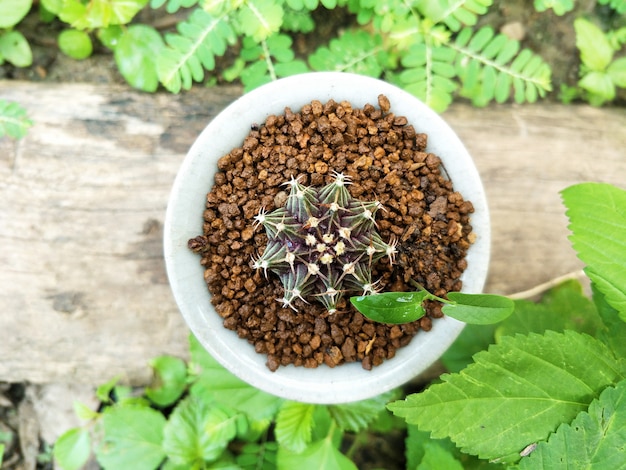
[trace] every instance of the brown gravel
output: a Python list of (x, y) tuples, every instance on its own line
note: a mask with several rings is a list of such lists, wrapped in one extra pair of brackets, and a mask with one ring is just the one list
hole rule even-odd
[(469, 218), (474, 207), (452, 188), (438, 157), (425, 151), (428, 136), (416, 131), (406, 118), (392, 114), (387, 98), (380, 95), (377, 107), (369, 104), (356, 110), (347, 102), (312, 102), (297, 113), (286, 107), (284, 115), (269, 117), (263, 125), (254, 125), (242, 145), (220, 159), (213, 188), (208, 193), (202, 234), (189, 241), (189, 248), (201, 255), (201, 263), (205, 268), (204, 276), (214, 304), (226, 327), (254, 345), (258, 353), (267, 355), (267, 366), (272, 370), (290, 364), (312, 368), (324, 364), (332, 368), (342, 363), (358, 361), (368, 370), (393, 357), (397, 349), (408, 344), (419, 330), (430, 331), (434, 319), (442, 316), (440, 305), (431, 302), (423, 319), (404, 325), (385, 325), (367, 320), (344, 299), (337, 313), (328, 316), (321, 304), (296, 301), (298, 312), (283, 308), (277, 300), (284, 296), (279, 278), (270, 274), (268, 279), (252, 268), (252, 257), (263, 251), (268, 239), (262, 229), (253, 227), (253, 218), (263, 206), (268, 212), (283, 204), (287, 196), (283, 183), (295, 176), (305, 185), (322, 186), (330, 182), (332, 171), (343, 172), (353, 180), (348, 188), (353, 197), (368, 201), (379, 200), (386, 209), (377, 213), (378, 230), (383, 240), (399, 239), (397, 261), (392, 267), (385, 257), (374, 268), (374, 278), (381, 278), (383, 290), (403, 291), (412, 290), (408, 281), (413, 279), (439, 297), (462, 287), (460, 277), (466, 266), (465, 256), (473, 236)]

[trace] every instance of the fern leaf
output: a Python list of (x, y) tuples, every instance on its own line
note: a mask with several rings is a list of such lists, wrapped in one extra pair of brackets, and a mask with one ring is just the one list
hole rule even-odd
[(33, 124), (26, 114), (26, 110), (17, 103), (4, 100), (0, 100), (0, 139), (6, 135), (15, 139), (22, 139), (27, 133), (27, 129)]
[(351, 72), (376, 77), (380, 77), (383, 71), (386, 59), (386, 55), (382, 43), (381, 35), (371, 35), (364, 31), (358, 31), (348, 31), (338, 38), (331, 40), (328, 47), (323, 46), (317, 49), (309, 58), (309, 63), (312, 69), (319, 71), (336, 71)]
[(430, 19), (434, 24), (443, 23), (452, 31), (458, 31), (464, 26), (474, 26), (477, 22), (479, 16), (485, 14), (494, 1), (492, 0), (425, 0), (417, 5), (418, 9), (423, 16)]
[(199, 0), (150, 0), (150, 7), (154, 9), (158, 9), (165, 5), (166, 12), (171, 14), (177, 12), (181, 8), (190, 8), (196, 5)]
[(483, 106), (494, 100), (501, 103), (505, 101), (513, 94), (515, 101), (519, 103), (526, 101), (533, 102), (551, 90), (551, 71), (548, 65), (537, 55), (526, 49), (518, 53), (520, 46), (518, 42), (501, 34), (497, 34), (489, 27), (484, 27), (475, 32), (468, 28), (462, 28), (454, 42), (448, 45), (457, 52), (456, 70), (462, 83), (460, 94), (471, 99), (476, 106)]
[(552, 9), (556, 15), (561, 16), (570, 11), (574, 8), (574, 0), (534, 0), (534, 7), (537, 12), (543, 12), (549, 9)]
[(291, 48), (292, 42), (291, 37), (281, 34), (272, 36), (258, 44), (250, 37), (244, 38), (240, 58), (252, 63), (241, 69), (240, 77), (246, 92), (278, 78), (305, 72), (309, 69), (303, 61), (295, 59), (295, 54)]
[(452, 79), (457, 75), (453, 65), (456, 54), (454, 50), (444, 46), (434, 46), (426, 44), (415, 44), (402, 59), (402, 64), (405, 69), (398, 77), (403, 88), (419, 98), (426, 104), (436, 111), (441, 112), (446, 109), (452, 100), (452, 96), (458, 85)]
[(284, 11), (281, 5), (275, 0), (246, 0), (241, 8), (237, 8), (237, 22), (239, 26), (239, 31), (247, 36), (251, 37), (257, 42), (261, 42), (279, 30), (282, 24)]
[(192, 13), (187, 21), (178, 24), (178, 34), (166, 35), (165, 40), (169, 47), (165, 47), (157, 60), (157, 69), (160, 82), (171, 92), (177, 93), (182, 89), (189, 89), (194, 81), (202, 81), (204, 77), (204, 70), (213, 70), (215, 66), (215, 56), (220, 56), (224, 54), (228, 45), (235, 43), (235, 34), (228, 22), (226, 14), (216, 17), (212, 16), (201, 9), (197, 9)]

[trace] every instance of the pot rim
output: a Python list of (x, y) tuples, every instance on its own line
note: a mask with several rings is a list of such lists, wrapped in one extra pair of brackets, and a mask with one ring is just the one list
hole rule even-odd
[(375, 78), (343, 72), (310, 72), (273, 81), (242, 96), (228, 106), (207, 125), (190, 148), (177, 175), (170, 194), (164, 226), (164, 254), (169, 282), (178, 307), (188, 326), (206, 350), (231, 373), (262, 391), (295, 401), (325, 404), (349, 402), (369, 398), (402, 385), (424, 371), (440, 357), (462, 331), (465, 324), (448, 317), (436, 319), (430, 332), (419, 332), (408, 345), (397, 350), (395, 357), (368, 371), (362, 368), (360, 362), (343, 364), (334, 368), (324, 365), (311, 369), (290, 365), (271, 372), (265, 364), (267, 355), (254, 352), (254, 346), (223, 326), (223, 321), (212, 305), (198, 257), (187, 248), (187, 240), (202, 234), (202, 218), (206, 195), (212, 186), (218, 159), (243, 142), (253, 124), (262, 124), (270, 114), (280, 115), (288, 105), (295, 112), (316, 98), (323, 103), (332, 98), (338, 102), (347, 100), (355, 107), (361, 107), (368, 103), (377, 106), (377, 96), (382, 93), (390, 100), (392, 112), (398, 116), (405, 116), (417, 131), (428, 134), (427, 151), (440, 157), (455, 189), (475, 206), (471, 219), (476, 239), (468, 251), (466, 258), (468, 265), (462, 276), (464, 292), (481, 293), (486, 280), (490, 255), (490, 223), (486, 197), (479, 174), (468, 152), (456, 134), (440, 116), (411, 94), (391, 84)]

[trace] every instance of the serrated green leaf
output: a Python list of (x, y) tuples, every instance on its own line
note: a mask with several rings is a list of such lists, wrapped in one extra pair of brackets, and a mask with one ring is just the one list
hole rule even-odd
[(152, 360), (150, 364), (153, 370), (153, 378), (151, 386), (145, 389), (146, 396), (155, 404), (163, 407), (168, 406), (176, 402), (185, 390), (187, 385), (187, 370), (185, 362), (182, 359), (170, 356), (161, 356)]
[(436, 441), (430, 441), (424, 444), (424, 455), (420, 463), (415, 470), (447, 469), (445, 470), (463, 470), (463, 466), (449, 451), (445, 449)]
[(626, 88), (626, 57), (620, 57), (612, 62), (607, 69), (607, 73), (611, 79), (614, 84), (622, 88)]
[(470, 294), (458, 292), (449, 292), (448, 298), (457, 304), (448, 304), (444, 305), (442, 310), (446, 315), (466, 323), (483, 325), (497, 323), (505, 319), (510, 316), (514, 309), (514, 302), (510, 299), (506, 297), (490, 294)]
[(198, 369), (198, 379), (191, 389), (191, 395), (197, 394), (202, 397), (207, 394), (220, 403), (243, 413), (253, 420), (262, 420), (266, 418), (273, 418), (282, 402), (282, 399), (264, 392), (247, 384), (233, 375), (225, 369), (207, 353), (194, 336), (190, 334), (190, 348), (193, 366)]
[(277, 462), (277, 469), (282, 470), (305, 469), (322, 469), (345, 470), (357, 470), (357, 466), (337, 449), (330, 438), (326, 438), (309, 445), (303, 452), (299, 453), (289, 452), (286, 448), (279, 447)]
[(161, 413), (146, 407), (124, 406), (116, 406), (107, 409), (102, 416), (101, 423), (103, 431), (102, 441), (96, 451), (97, 460), (105, 470), (115, 470), (123, 468), (131, 468), (135, 470), (155, 470), (165, 457), (162, 446), (163, 432), (166, 420)]
[(603, 391), (599, 398), (591, 403), (588, 410), (580, 413), (572, 422), (561, 425), (546, 443), (541, 441), (529, 457), (522, 459), (519, 466), (520, 470), (528, 470), (540, 468), (559, 469), (583, 468), (588, 469), (610, 469), (615, 470), (626, 469), (626, 381), (622, 381), (615, 387), (610, 387)]
[(606, 301), (605, 295), (599, 291), (596, 285), (592, 282), (593, 301), (596, 307), (604, 325), (603, 329), (597, 333), (597, 337), (603, 341), (614, 353), (616, 357), (621, 358), (622, 361), (626, 361), (626, 323), (619, 316), (618, 311), (609, 305)]
[(54, 444), (53, 455), (57, 467), (62, 470), (77, 470), (82, 468), (86, 463), (91, 453), (91, 438), (88, 430), (81, 428), (72, 428), (60, 436)]
[(472, 362), (472, 356), (481, 351), (486, 350), (489, 345), (495, 343), (495, 332), (498, 325), (494, 324), (490, 325), (467, 325), (462, 331), (450, 348), (448, 348), (441, 358), (442, 363), (446, 368), (448, 372), (459, 372)]
[(0, 99), (0, 139), (6, 135), (12, 138), (17, 139), (23, 138), (27, 134), (27, 130), (33, 123), (27, 116), (26, 110), (17, 103)]
[(236, 417), (218, 405), (212, 404), (199, 397), (191, 396), (186, 398), (177, 405), (164, 429), (163, 448), (169, 459), (179, 465), (183, 465), (189, 468), (201, 468), (203, 463), (214, 461), (220, 456), (237, 433)]
[(544, 439), (562, 423), (571, 420), (581, 411), (585, 410), (604, 388), (623, 379), (621, 367), (604, 344), (588, 336), (573, 332), (557, 333), (549, 331), (542, 335), (531, 334), (527, 336), (503, 337), (499, 345), (492, 345), (489, 350), (474, 355), (475, 362), (459, 373), (441, 376), (442, 383), (430, 386), (424, 393), (410, 395), (404, 400), (391, 403), (388, 407), (395, 414), (406, 419), (409, 424), (416, 424), (422, 431), (431, 431), (433, 438), (448, 437), (460, 447), (462, 451), (486, 459), (517, 460), (520, 451), (530, 444)]
[(426, 290), (413, 292), (387, 292), (375, 295), (350, 297), (350, 301), (355, 308), (362, 314), (373, 321), (390, 324), (399, 324), (411, 322), (416, 320), (426, 315), (422, 303), (429, 294)]
[(574, 26), (576, 34), (576, 45), (580, 52), (581, 59), (584, 65), (593, 71), (599, 72), (603, 72), (609, 64), (613, 56), (614, 52), (606, 36), (598, 26), (583, 18), (578, 18), (574, 20)]
[(313, 420), (315, 405), (288, 401), (283, 404), (277, 415), (275, 431), (276, 439), (280, 445), (293, 452), (298, 453), (303, 451), (311, 441), (313, 425)]
[(20, 22), (27, 14), (29, 12), (32, 5), (32, 0), (0, 0), (0, 28), (9, 28), (14, 26)]
[(144, 91), (153, 92), (157, 90), (159, 82), (156, 65), (156, 60), (164, 46), (161, 36), (155, 29), (149, 26), (139, 24), (130, 26), (119, 39), (114, 51), (115, 60), (120, 72), (131, 86)]
[(358, 432), (365, 429), (381, 415), (381, 413), (386, 413), (385, 405), (392, 399), (394, 392), (388, 392), (369, 399), (337, 405), (329, 405), (328, 408), (330, 415), (339, 428), (348, 431)]
[(27, 67), (32, 65), (33, 56), (30, 46), (23, 34), (18, 31), (13, 30), (0, 34), (0, 57), (17, 67)]
[(242, 448), (241, 452), (236, 458), (236, 463), (239, 468), (254, 470), (275, 470), (276, 468), (278, 445), (276, 442), (269, 441), (261, 444), (251, 443), (246, 445)]
[(515, 300), (515, 312), (498, 326), (495, 335), (497, 340), (504, 336), (512, 336), (516, 334), (542, 333), (548, 330), (559, 332), (569, 329), (594, 336), (605, 327), (592, 301), (583, 294), (581, 284), (575, 280), (569, 280), (553, 288), (544, 295), (539, 303), (522, 300)]
[(562, 190), (562, 198), (567, 209), (566, 213), (570, 221), (569, 227), (572, 232), (570, 238), (579, 258), (587, 265), (584, 271), (606, 297), (606, 301), (619, 312), (621, 318), (626, 321), (626, 285), (624, 271), (626, 264), (626, 191), (608, 184), (596, 183), (581, 183)]

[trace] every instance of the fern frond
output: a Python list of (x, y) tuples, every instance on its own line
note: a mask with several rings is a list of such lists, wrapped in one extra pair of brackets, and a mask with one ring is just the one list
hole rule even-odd
[(282, 5), (278, 3), (278, 0), (245, 0), (242, 6), (236, 10), (236, 19), (239, 33), (252, 37), (257, 42), (261, 42), (280, 30), (282, 24), (284, 11)]
[(251, 38), (244, 38), (240, 58), (251, 63), (241, 70), (240, 77), (246, 92), (275, 79), (309, 71), (307, 65), (303, 61), (295, 59), (295, 54), (292, 49), (292, 41), (289, 36), (281, 34), (271, 36), (257, 45)]
[(534, 7), (537, 12), (543, 12), (549, 9), (552, 9), (556, 15), (561, 16), (570, 11), (574, 9), (574, 0), (534, 0)]
[(181, 8), (190, 8), (196, 5), (199, 0), (150, 0), (150, 7), (154, 9), (158, 9), (165, 5), (166, 12), (171, 14), (177, 12)]
[(33, 123), (27, 116), (26, 110), (17, 103), (4, 100), (0, 100), (0, 139), (6, 135), (15, 139), (21, 139), (27, 134), (27, 130)]
[(412, 14), (411, 6), (409, 1), (393, 0), (354, 0), (348, 3), (349, 10), (357, 15), (357, 22), (360, 24), (366, 24), (372, 22), (374, 29), (386, 32), (390, 31), (396, 23), (406, 21)]
[(338, 38), (331, 40), (328, 47), (322, 46), (309, 56), (309, 64), (312, 69), (319, 71), (336, 71), (351, 72), (376, 77), (380, 77), (383, 71), (387, 57), (380, 35), (372, 35), (362, 30), (346, 32)]
[(412, 46), (401, 62), (405, 69), (398, 77), (401, 85), (404, 89), (416, 96), (435, 111), (440, 112), (446, 109), (451, 102), (457, 85), (453, 79), (456, 75), (454, 64), (456, 52), (452, 49), (442, 45), (438, 46), (430, 44), (423, 43)]
[(443, 23), (451, 30), (457, 32), (464, 26), (474, 26), (477, 22), (478, 16), (486, 13), (488, 9), (492, 4), (494, 0), (425, 0), (417, 3), (417, 8), (423, 16), (432, 20), (434, 24)]
[(608, 5), (619, 14), (623, 14), (626, 13), (626, 0), (598, 0), (599, 3), (603, 5)]
[(189, 89), (194, 81), (199, 82), (204, 79), (204, 70), (213, 70), (215, 66), (215, 56), (222, 56), (225, 52), (228, 44), (234, 44), (236, 37), (232, 28), (227, 20), (228, 14), (215, 17), (201, 9), (193, 10), (188, 20), (178, 24), (178, 34), (170, 34), (165, 36), (165, 40), (168, 46), (164, 48), (157, 60), (157, 69), (160, 82), (171, 92), (178, 93), (181, 89)]
[(463, 85), (461, 94), (472, 98), (475, 105), (482, 106), (493, 100), (500, 102), (506, 101), (513, 91), (515, 101), (519, 103), (526, 101), (535, 102), (539, 96), (544, 97), (547, 91), (551, 91), (551, 71), (549, 66), (537, 55), (526, 49), (519, 52), (520, 46), (518, 42), (501, 34), (497, 34), (489, 27), (484, 27), (474, 33), (470, 28), (463, 28), (455, 40), (447, 45), (457, 52), (456, 66), (458, 75)]

